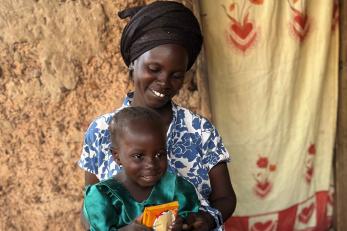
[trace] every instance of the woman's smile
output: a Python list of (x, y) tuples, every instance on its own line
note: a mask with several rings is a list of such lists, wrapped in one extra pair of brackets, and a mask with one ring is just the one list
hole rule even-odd
[(177, 94), (183, 85), (185, 72), (187, 68), (188, 56), (184, 47), (174, 44), (165, 44), (152, 49), (152, 50), (146, 52), (133, 62), (134, 70), (132, 74), (135, 90), (133, 105), (143, 106), (158, 109), (166, 106), (173, 96)]
[(166, 97), (165, 96), (165, 95), (159, 92), (152, 89), (151, 90), (155, 96), (162, 98)]

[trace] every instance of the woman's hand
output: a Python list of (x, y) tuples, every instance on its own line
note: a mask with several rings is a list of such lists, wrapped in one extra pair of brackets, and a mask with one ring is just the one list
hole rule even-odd
[(170, 226), (168, 230), (171, 231), (179, 231), (183, 230), (184, 221), (183, 218), (182, 218), (179, 216), (177, 216), (175, 220), (171, 226)]
[(119, 229), (117, 230), (124, 231), (153, 231), (153, 229), (147, 227), (139, 222), (139, 221), (136, 220), (130, 224)]
[(182, 227), (182, 230), (197, 231), (206, 231), (213, 230), (216, 226), (214, 219), (209, 213), (202, 211), (198, 212), (200, 213), (192, 213), (186, 218), (185, 222)]

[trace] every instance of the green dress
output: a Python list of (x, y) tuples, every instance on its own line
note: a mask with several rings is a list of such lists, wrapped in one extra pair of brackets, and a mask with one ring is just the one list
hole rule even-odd
[(145, 207), (148, 206), (157, 205), (178, 200), (179, 204), (179, 209), (178, 214), (184, 218), (191, 212), (197, 212), (200, 205), (194, 186), (183, 178), (167, 171), (160, 181), (154, 186), (150, 195), (147, 199), (142, 202), (139, 202), (134, 199), (126, 188), (118, 181), (113, 178), (100, 182), (94, 185), (87, 186), (84, 199), (83, 212), (90, 225), (90, 231), (99, 230), (115, 230), (133, 222), (137, 217), (141, 215)]

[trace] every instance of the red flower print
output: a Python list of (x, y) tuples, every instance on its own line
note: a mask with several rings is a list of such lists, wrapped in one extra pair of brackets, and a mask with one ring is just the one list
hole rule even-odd
[(268, 220), (269, 221), (261, 222), (256, 222), (256, 223), (252, 225), (251, 230), (252, 231), (269, 231), (276, 230), (277, 223), (276, 221)]
[[(250, 5), (248, 1), (243, 1), (241, 6), (236, 3), (232, 3), (228, 6), (222, 5), (226, 15), (230, 21), (230, 25), (226, 33), (227, 40), (232, 46), (234, 48), (244, 53), (250, 48), (254, 46), (257, 40), (258, 34), (258, 29), (253, 21), (249, 19), (249, 11)], [(250, 2), (259, 5), (265, 0), (250, 0)]]
[(307, 150), (306, 168), (306, 170), (304, 174), (305, 175), (305, 179), (307, 183), (311, 183), (312, 177), (313, 179), (314, 169), (314, 159), (316, 152), (316, 148), (315, 144), (310, 144)]
[(310, 24), (308, 15), (304, 12), (300, 12), (302, 11), (295, 9), (293, 5), (291, 5), (290, 1), (288, 1), (293, 14), (291, 23), (290, 24), (290, 28), (293, 33), (294, 36), (301, 42), (305, 39), (306, 35), (307, 35), (310, 28)]
[(250, 2), (254, 4), (259, 5), (263, 4), (264, 0), (250, 0)]
[(269, 168), (270, 172), (272, 172), (276, 171), (276, 167), (278, 167), (274, 164), (270, 164)]
[(233, 11), (235, 9), (236, 5), (236, 3), (233, 3), (229, 5), (229, 11)]
[(266, 157), (260, 157), (257, 162), (257, 166), (260, 168), (267, 168), (268, 164), (268, 158)]
[(311, 217), (313, 213), (314, 209), (314, 207), (315, 207), (313, 203), (310, 206), (303, 208), (304, 209), (300, 212), (299, 217), (299, 221), (302, 223), (307, 224)]
[(312, 179), (314, 170), (312, 166), (308, 168), (307, 168), (305, 176), (305, 178), (308, 184), (309, 183), (310, 183)]
[(264, 198), (271, 190), (272, 186), (271, 182), (270, 182), (266, 180), (265, 182), (257, 182), (256, 186), (255, 187), (255, 192), (259, 197)]
[(261, 198), (262, 198), (266, 197), (271, 190), (272, 189), (271, 174), (275, 172), (277, 168), (276, 164), (271, 163), (268, 158), (269, 157), (263, 156), (259, 156), (256, 162), (257, 167), (255, 171), (254, 176), (255, 181), (254, 190), (255, 194)]
[(311, 155), (315, 155), (316, 153), (316, 148), (314, 144), (311, 144), (308, 149), (308, 153)]

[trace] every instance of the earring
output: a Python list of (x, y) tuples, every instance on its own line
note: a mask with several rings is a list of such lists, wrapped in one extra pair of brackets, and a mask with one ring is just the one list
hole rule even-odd
[(128, 70), (129, 72), (134, 70), (134, 65), (135, 64), (131, 63), (128, 68)]

